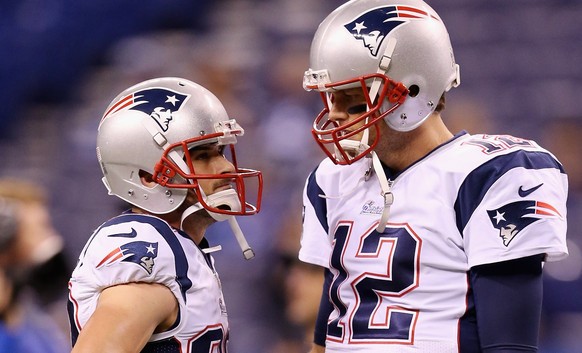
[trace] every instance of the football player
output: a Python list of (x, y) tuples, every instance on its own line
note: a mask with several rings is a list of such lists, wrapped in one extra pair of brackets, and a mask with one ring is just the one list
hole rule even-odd
[(171, 77), (148, 80), (129, 88), (115, 97), (104, 114), (98, 128), (97, 155), (103, 174), (103, 181), (109, 192), (130, 204), (131, 209), (102, 224), (93, 234), (82, 251), (70, 281), (69, 313), (72, 334), (73, 352), (226, 352), (229, 330), (226, 307), (211, 252), (219, 250), (219, 246), (211, 247), (204, 236), (206, 228), (218, 221), (228, 221), (247, 259), (254, 257), (234, 216), (254, 215), (259, 211), (262, 191), (262, 175), (259, 171), (240, 168), (237, 164), (234, 146), (244, 130), (234, 119), (230, 119), (220, 101), (210, 92), (201, 86), (185, 79)]
[(314, 122), (312, 133), (327, 156), (308, 177), (304, 191), (304, 225), (299, 258), (306, 262), (323, 266), (326, 272), (312, 352), (413, 353), (537, 352), (542, 300), (542, 265), (566, 257), (566, 221), (567, 176), (561, 163), (549, 152), (533, 141), (506, 135), (495, 136), (462, 132), (453, 136), (441, 118), (445, 105), (445, 93), (460, 84), (459, 66), (455, 61), (446, 27), (437, 13), (422, 0), (352, 0), (339, 7), (320, 24), (312, 42), (309, 68), (304, 74), (304, 88), (320, 92), (325, 107)]

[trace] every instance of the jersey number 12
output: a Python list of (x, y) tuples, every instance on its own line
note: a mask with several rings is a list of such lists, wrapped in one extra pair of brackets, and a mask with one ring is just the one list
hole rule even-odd
[[(328, 340), (340, 342), (346, 340), (355, 343), (412, 343), (415, 323), (418, 315), (417, 311), (389, 304), (390, 298), (401, 297), (418, 286), (418, 274), (421, 240), (407, 224), (388, 224), (383, 233), (378, 233), (374, 226), (362, 236), (352, 234), (352, 222), (343, 222), (337, 228), (334, 236), (335, 244), (330, 265), (337, 271), (330, 287), (330, 298), (338, 313), (328, 324)], [(356, 300), (349, 308), (344, 302), (341, 294), (351, 291)], [(346, 268), (345, 263), (353, 264), (364, 271), (359, 271), (356, 276)], [(345, 326), (350, 326), (349, 337), (345, 337)], [(356, 247), (355, 242), (359, 243)]]

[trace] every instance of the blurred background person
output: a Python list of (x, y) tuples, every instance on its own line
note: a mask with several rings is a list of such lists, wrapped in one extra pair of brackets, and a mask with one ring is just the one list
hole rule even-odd
[(67, 259), (62, 252), (63, 239), (52, 226), (45, 190), (31, 182), (3, 179), (0, 183), (0, 351), (19, 353), (57, 353), (69, 351), (68, 341), (64, 332), (66, 318), (62, 314), (65, 303), (67, 276), (69, 269)]
[(280, 339), (270, 348), (269, 353), (285, 353), (308, 352), (312, 343), (314, 325), (318, 312), (321, 296), (321, 288), (323, 284), (323, 271), (321, 267), (300, 262), (297, 256), (302, 229), (301, 211), (301, 202), (297, 196), (288, 201), (287, 217), (282, 225), (276, 248), (277, 260), (274, 265), (271, 278), (272, 298), (277, 301), (282, 309), (281, 321), (279, 325)]

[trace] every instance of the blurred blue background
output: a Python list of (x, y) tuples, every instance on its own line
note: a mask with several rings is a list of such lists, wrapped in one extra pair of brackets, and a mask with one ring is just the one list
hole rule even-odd
[[(302, 73), (308, 66), (308, 52), (311, 38), (319, 22), (343, 0), (187, 0), (112, 1), (24, 0), (0, 2), (0, 90), (0, 175), (30, 179), (49, 189), (54, 224), (66, 240), (66, 250), (73, 263), (93, 229), (124, 207), (117, 199), (106, 195), (95, 156), (96, 127), (106, 106), (121, 90), (147, 78), (159, 76), (183, 76), (206, 86), (221, 99), (230, 115), (243, 125), (247, 133), (238, 146), (239, 160), (246, 166), (263, 170), (266, 179), (262, 213), (257, 217), (240, 221), (258, 257), (245, 263), (228, 230), (221, 223), (212, 229), (209, 241), (224, 243), (224, 250), (216, 256), (232, 324), (231, 347), (232, 352), (297, 352), (303, 339), (302, 324), (290, 318), (285, 282), (285, 259), (297, 252), (300, 218), (300, 195), (305, 177), (323, 157), (308, 131), (320, 107), (319, 96), (302, 91)], [(503, 133), (534, 139), (557, 155), (570, 175), (569, 234), (570, 257), (566, 261), (547, 265), (541, 352), (582, 352), (582, 236), (582, 146), (578, 141), (582, 136), (582, 2), (575, 0), (428, 0), (447, 24), (461, 73), (461, 86), (448, 95), (444, 119), (454, 132), (465, 129), (472, 133)]]

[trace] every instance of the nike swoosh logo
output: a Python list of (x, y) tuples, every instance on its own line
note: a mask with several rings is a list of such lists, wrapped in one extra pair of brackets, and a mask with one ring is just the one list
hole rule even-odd
[(111, 234), (107, 237), (116, 237), (129, 238), (133, 238), (137, 236), (137, 232), (132, 228), (131, 227), (131, 232), (127, 233), (123, 233)]
[(519, 188), (518, 193), (520, 197), (525, 197), (529, 195), (535, 191), (543, 185), (543, 183), (528, 189), (524, 190), (522, 185)]

